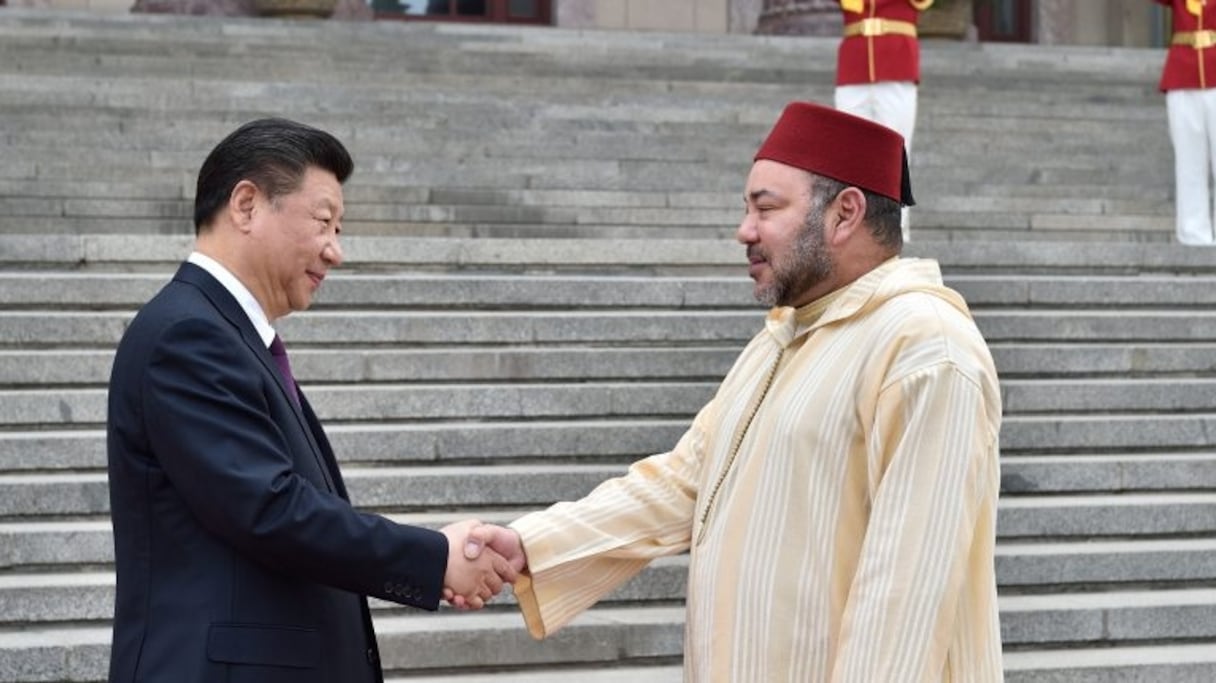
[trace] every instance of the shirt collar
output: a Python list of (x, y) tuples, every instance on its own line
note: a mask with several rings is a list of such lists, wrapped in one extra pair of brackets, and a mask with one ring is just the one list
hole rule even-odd
[(216, 260), (198, 251), (194, 251), (188, 256), (187, 261), (205, 270), (218, 281), (236, 300), (254, 326), (264, 345), (268, 347), (276, 335), (276, 331), (270, 323), (264, 311), (249, 289), (242, 284), (238, 278)]

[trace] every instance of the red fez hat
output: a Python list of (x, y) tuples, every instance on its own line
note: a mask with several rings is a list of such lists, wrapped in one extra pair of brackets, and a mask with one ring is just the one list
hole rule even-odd
[(906, 153), (902, 136), (891, 129), (866, 119), (823, 106), (806, 102), (791, 102), (786, 108), (753, 159), (767, 159), (798, 168), (882, 195), (908, 206), (915, 205), (911, 190)]

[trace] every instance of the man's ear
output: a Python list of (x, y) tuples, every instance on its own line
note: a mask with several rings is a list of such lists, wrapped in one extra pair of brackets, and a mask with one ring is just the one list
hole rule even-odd
[(236, 184), (231, 192), (228, 204), (228, 212), (235, 226), (243, 232), (247, 232), (251, 229), (256, 203), (259, 191), (256, 185), (248, 180), (241, 180)]
[(827, 222), (825, 237), (829, 244), (838, 245), (846, 243), (856, 234), (864, 229), (864, 218), (867, 206), (865, 195), (861, 190), (855, 187), (847, 187), (838, 194), (834, 200), (835, 210), (831, 214)]

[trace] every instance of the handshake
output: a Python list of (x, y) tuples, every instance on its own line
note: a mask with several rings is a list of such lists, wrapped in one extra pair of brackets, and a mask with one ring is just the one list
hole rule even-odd
[(444, 580), (443, 597), (456, 609), (479, 609), (502, 590), (504, 583), (514, 584), (519, 574), (527, 566), (520, 535), (510, 528), (482, 523), (477, 520), (467, 520), (446, 526), (440, 530), (448, 539), (449, 551)]

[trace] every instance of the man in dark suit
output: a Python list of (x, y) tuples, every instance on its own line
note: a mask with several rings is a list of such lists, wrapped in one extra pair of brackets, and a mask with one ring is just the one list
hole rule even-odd
[(466, 524), (435, 531), (401, 525), (351, 507), (333, 453), (316, 416), (292, 378), (285, 350), (271, 323), (292, 312), (306, 309), (329, 269), (341, 264), (342, 185), (354, 167), (344, 146), (328, 133), (283, 119), (264, 119), (241, 126), (213, 150), (200, 169), (195, 205), (196, 248), (174, 277), (135, 317), (117, 349), (109, 390), (108, 457), (117, 582), (110, 682), (377, 683), (383, 677), (365, 594), (434, 611), (445, 588), (477, 607), (515, 577), (513, 568), (500, 557), (471, 563), (456, 546), (467, 534)]

